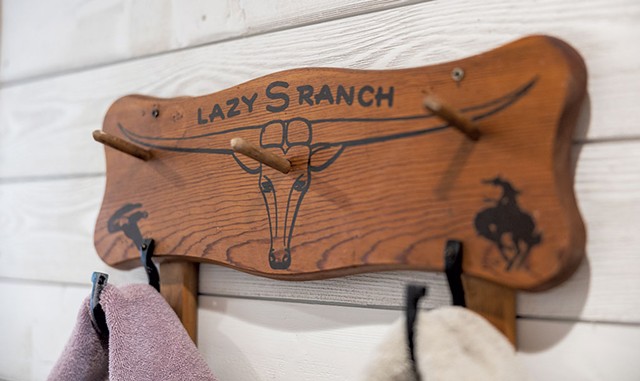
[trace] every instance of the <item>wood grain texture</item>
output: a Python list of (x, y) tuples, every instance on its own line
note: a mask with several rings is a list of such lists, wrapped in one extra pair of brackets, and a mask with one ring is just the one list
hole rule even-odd
[(278, 155), (253, 144), (242, 138), (233, 138), (230, 142), (230, 146), (235, 153), (239, 153), (270, 167), (277, 170), (282, 173), (288, 173), (291, 169), (291, 162), (283, 157), (282, 155)]
[[(105, 172), (104, 151), (87, 140), (88, 134), (99, 127), (111, 102), (125, 94), (138, 93), (166, 97), (209, 94), (269, 73), (290, 68), (310, 66), (329, 66), (359, 69), (386, 69), (419, 66), (458, 59), (487, 50), (526, 34), (543, 32), (563, 38), (578, 49), (589, 67), (589, 106), (585, 111), (584, 120), (574, 138), (580, 140), (638, 137), (636, 123), (630, 109), (635, 109), (640, 79), (640, 72), (634, 50), (640, 32), (636, 21), (640, 14), (640, 3), (632, 0), (600, 0), (559, 2), (552, 0), (524, 3), (517, 1), (486, 0), (480, 3), (472, 0), (430, 2), (351, 18), (346, 22), (340, 20), (196, 48), (9, 87), (0, 88), (0, 179), (19, 179), (24, 177), (80, 174)], [(51, 150), (52, 137), (64, 143), (64, 149)]]
[(181, 261), (165, 261), (160, 264), (160, 290), (162, 295), (174, 311), (182, 323), (185, 329), (193, 341), (197, 344), (197, 330), (198, 326), (197, 315), (197, 305), (199, 272), (197, 263), (193, 263)]
[[(476, 142), (480, 136), (480, 131), (474, 123), (450, 104), (441, 100), (431, 94), (426, 96), (423, 100), (423, 104), (427, 109), (440, 118), (448, 122), (453, 127), (457, 129), (469, 139)], [(453, 76), (453, 70), (452, 72), (452, 78)]]
[[(640, 267), (635, 250), (635, 234), (629, 227), (640, 226), (640, 195), (637, 191), (640, 181), (640, 143), (635, 140), (622, 143), (607, 143), (575, 145), (573, 157), (577, 160), (575, 186), (580, 208), (586, 223), (587, 231), (587, 256), (573, 277), (566, 282), (551, 290), (539, 293), (518, 293), (517, 315), (531, 317), (550, 317), (599, 321), (640, 322), (640, 316), (636, 301), (640, 292), (640, 283), (636, 282), (636, 269)], [(419, 274), (405, 275), (399, 272), (381, 275), (375, 274), (332, 280), (291, 284), (263, 279), (212, 266), (203, 266), (200, 289), (205, 294), (224, 295), (289, 300), (300, 299), (309, 304), (315, 300), (325, 303), (371, 306), (379, 305), (377, 301), (384, 301), (383, 305), (392, 308), (399, 308), (403, 305), (402, 292), (404, 281), (421, 281)], [(430, 307), (450, 303), (447, 288), (441, 277), (427, 279), (434, 302)], [(351, 284), (356, 284), (353, 292)]]
[[(136, 268), (137, 277), (104, 266), (93, 251), (89, 229), (93, 227), (105, 180), (72, 177), (104, 173), (103, 149), (86, 141), (89, 133), (100, 126), (108, 105), (123, 94), (140, 93), (166, 97), (207, 94), (274, 71), (303, 66), (331, 66), (364, 69), (382, 69), (420, 66), (462, 58), (530, 33), (544, 33), (559, 36), (578, 48), (589, 66), (590, 107), (584, 111), (584, 120), (574, 138), (578, 143), (611, 140), (605, 144), (577, 144), (574, 149), (579, 164), (575, 190), (589, 231), (587, 259), (570, 280), (548, 292), (518, 295), (519, 315), (602, 321), (640, 322), (636, 226), (640, 226), (638, 141), (638, 132), (635, 114), (640, 78), (636, 45), (640, 35), (640, 3), (634, 0), (540, 1), (524, 3), (516, 0), (454, 0), (433, 2), (235, 40), (129, 62), (0, 88), (0, 276), (44, 280), (34, 285), (18, 279), (17, 286), (0, 292), (0, 311), (11, 309), (11, 314), (1, 314), (0, 379), (44, 380), (71, 330), (79, 302), (89, 291), (68, 291), (74, 286), (46, 283), (50, 280), (84, 284), (94, 268), (126, 276), (118, 281), (146, 282), (144, 272)], [(7, 59), (8, 39), (27, 62), (1, 68), (0, 77), (14, 69), (56, 66), (52, 73), (77, 68), (83, 52), (69, 50), (84, 43), (91, 62), (114, 62), (105, 44), (97, 43), (100, 31), (119, 49), (137, 38), (140, 51), (164, 45), (153, 40), (174, 31), (161, 23), (161, 33), (145, 34), (151, 24), (165, 21), (155, 3), (135, 2), (137, 9), (153, 9), (157, 16), (129, 29), (127, 18), (109, 18), (120, 10), (117, 2), (52, 4), (5, 0), (3, 4), (2, 59)], [(307, 379), (344, 379), (359, 372), (347, 368), (326, 366), (331, 362), (361, 368), (362, 355), (386, 326), (363, 319), (378, 310), (357, 308), (341, 315), (351, 322), (350, 313), (359, 318), (357, 323), (346, 323), (335, 336), (322, 326), (284, 337), (283, 329), (259, 331), (262, 340), (219, 331), (220, 319), (202, 319), (209, 363), (237, 356), (238, 371), (257, 364), (244, 374), (271, 375), (297, 367), (319, 371), (318, 375), (307, 373)], [(521, 354), (536, 380), (637, 380), (637, 326), (588, 323), (537, 321), (527, 329), (519, 320)], [(262, 311), (249, 298), (284, 299), (306, 303), (362, 305), (399, 309), (404, 279), (426, 280), (443, 303), (447, 303), (446, 288), (438, 274), (416, 273), (373, 274), (304, 283), (279, 282), (207, 265), (200, 280), (204, 293), (239, 295), (248, 315), (233, 315), (233, 322), (243, 324)], [(12, 12), (14, 4), (35, 15), (32, 23)], [(288, 314), (287, 323), (313, 319), (314, 311), (297, 316)], [(210, 12), (206, 19), (223, 26), (226, 15)], [(187, 5), (174, 9), (196, 19), (201, 15)], [(10, 25), (21, 27), (16, 40), (7, 32)], [(70, 39), (54, 37), (53, 29), (72, 34)], [(296, 6), (311, 7), (303, 1), (288, 9), (304, 15)], [(33, 183), (35, 177), (59, 181)], [(290, 346), (270, 347), (273, 340)], [(312, 6), (324, 7), (327, 2), (313, 2)], [(47, 6), (60, 8), (60, 12), (47, 10)], [(271, 8), (257, 12), (269, 16)], [(236, 332), (247, 332), (239, 325)]]
[(516, 319), (516, 293), (514, 289), (500, 285), (481, 279), (469, 276), (463, 276), (463, 282), (464, 286), (466, 307), (482, 316), (496, 328), (517, 348)]
[(57, 1), (55, 5), (49, 2), (12, 0), (3, 2), (3, 25), (0, 74), (0, 81), (5, 82), (46, 75), (116, 62), (200, 45), (222, 40), (227, 40), (357, 15), (396, 7), (417, 2), (416, 0), (401, 0), (301, 1), (279, 0), (266, 3), (260, 0), (241, 0), (207, 2), (167, 0), (153, 1), (136, 1), (118, 0), (107, 3), (81, 3), (71, 0)]
[[(584, 254), (584, 232), (573, 194), (570, 154), (571, 139), (586, 87), (586, 68), (576, 51), (558, 39), (534, 35), (464, 60), (428, 67), (391, 71), (361, 71), (330, 69), (302, 69), (272, 74), (221, 92), (197, 98), (161, 99), (127, 95), (110, 106), (102, 131), (151, 150), (154, 159), (145, 163), (107, 147), (107, 187), (96, 227), (95, 242), (98, 253), (110, 266), (125, 267), (139, 257), (137, 245), (142, 236), (154, 236), (157, 257), (179, 257), (219, 264), (260, 275), (290, 280), (308, 280), (360, 272), (402, 269), (437, 271), (443, 269), (442, 248), (446, 239), (461, 239), (466, 248), (464, 272), (510, 287), (529, 290), (550, 288), (571, 275)], [(455, 107), (480, 126), (484, 139), (472, 143), (421, 104), (426, 91), (456, 101)], [(228, 139), (242, 137), (271, 153), (282, 155), (292, 163), (292, 171), (286, 175), (231, 151)], [(451, 71), (461, 66), (467, 73), (463, 82), (451, 80)]]
[(123, 139), (105, 133), (99, 130), (95, 130), (92, 134), (95, 141), (105, 145), (118, 151), (132, 156), (144, 161), (148, 160), (152, 157), (149, 151), (133, 144)]
[[(579, 145), (574, 146), (574, 156), (577, 161), (575, 187), (580, 208), (586, 223), (588, 234), (586, 259), (571, 279), (552, 290), (540, 293), (520, 293), (518, 297), (518, 315), (538, 317), (543, 316), (601, 321), (640, 322), (640, 313), (636, 301), (640, 294), (640, 283), (635, 271), (640, 265), (635, 251), (637, 236), (629, 227), (640, 226), (640, 195), (637, 191), (640, 181), (640, 142), (630, 141)], [(95, 178), (4, 184), (0, 184), (0, 264), (0, 277), (88, 284), (91, 272), (96, 270), (110, 273), (114, 284), (125, 282), (146, 282), (146, 275), (140, 267), (130, 271), (120, 271), (105, 265), (95, 253), (91, 234), (100, 205), (105, 179)], [(426, 282), (431, 288), (431, 297), (426, 302), (429, 308), (450, 303), (443, 276), (438, 273), (409, 273), (401, 272), (355, 276), (341, 279), (296, 283), (270, 280), (214, 266), (202, 266), (200, 287), (201, 293), (252, 298), (295, 300), (310, 303), (368, 306), (397, 309), (402, 305), (402, 291), (406, 281)]]

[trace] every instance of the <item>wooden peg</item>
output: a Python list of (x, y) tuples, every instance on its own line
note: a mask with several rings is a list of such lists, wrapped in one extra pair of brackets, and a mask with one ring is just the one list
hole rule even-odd
[(256, 146), (241, 138), (233, 138), (230, 143), (233, 151), (240, 153), (279, 171), (285, 174), (291, 170), (291, 165), (290, 161), (282, 157), (267, 151), (264, 149)]
[(150, 160), (152, 156), (151, 152), (145, 149), (131, 143), (118, 137), (111, 135), (100, 130), (95, 130), (92, 134), (94, 140), (105, 145), (115, 149), (126, 154), (133, 156), (144, 161)]
[(452, 126), (464, 134), (470, 139), (474, 141), (478, 140), (480, 136), (480, 131), (474, 124), (474, 123), (457, 110), (449, 105), (448, 105), (433, 95), (427, 95), (423, 101), (423, 105), (434, 114), (446, 121)]

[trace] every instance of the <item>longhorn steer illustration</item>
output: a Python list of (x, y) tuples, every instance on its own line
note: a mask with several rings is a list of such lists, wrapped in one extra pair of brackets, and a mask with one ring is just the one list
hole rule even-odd
[[(154, 149), (178, 152), (225, 155), (232, 156), (238, 165), (247, 173), (257, 177), (259, 190), (262, 196), (268, 217), (270, 232), (269, 265), (274, 269), (288, 269), (291, 263), (291, 245), (296, 221), (303, 200), (312, 182), (313, 173), (323, 171), (333, 164), (345, 150), (351, 147), (382, 143), (388, 141), (416, 137), (445, 130), (451, 126), (445, 123), (434, 127), (411, 130), (406, 132), (334, 142), (314, 141), (313, 127), (326, 123), (365, 122), (378, 123), (416, 120), (417, 124), (426, 119), (436, 116), (426, 112), (420, 115), (403, 116), (392, 118), (369, 118), (308, 120), (304, 118), (295, 118), (284, 120), (273, 120), (261, 125), (236, 128), (193, 136), (173, 138), (140, 135), (118, 124), (120, 131), (132, 142)], [(260, 130), (260, 147), (281, 154), (286, 154), (292, 151), (298, 156), (306, 157), (307, 163), (304, 171), (293, 172), (287, 175), (274, 172), (265, 171), (262, 164), (238, 156), (229, 148), (208, 148), (184, 146), (184, 143), (197, 139), (208, 139), (207, 143), (218, 147), (228, 146), (229, 139), (234, 132), (251, 129)], [(475, 121), (489, 117), (507, 108), (521, 98), (535, 85), (538, 78), (534, 78), (526, 84), (505, 95), (478, 105), (471, 106), (461, 110)], [(167, 145), (171, 141), (175, 145)]]

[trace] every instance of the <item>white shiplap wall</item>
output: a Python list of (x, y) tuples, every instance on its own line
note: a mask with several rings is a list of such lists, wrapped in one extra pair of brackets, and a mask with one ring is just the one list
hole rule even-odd
[[(105, 183), (103, 149), (91, 141), (90, 131), (99, 128), (109, 103), (124, 94), (141, 93), (164, 97), (207, 94), (274, 71), (306, 66), (324, 66), (381, 69), (425, 65), (465, 57), (532, 33), (552, 34), (568, 41), (584, 55), (589, 71), (589, 97), (575, 138), (576, 190), (588, 231), (587, 258), (571, 280), (549, 292), (518, 296), (520, 356), (536, 380), (640, 380), (640, 275), (640, 257), (635, 249), (640, 243), (640, 127), (633, 117), (640, 97), (640, 2), (633, 0), (498, 1), (438, 0), (427, 2), (393, 0), (269, 1), (65, 1), (5, 0), (2, 4), (2, 28), (0, 52), (0, 316), (0, 379), (27, 380), (45, 378), (71, 331), (81, 299), (88, 294), (91, 271), (108, 271), (114, 284), (145, 281), (143, 271), (120, 272), (102, 265), (93, 249), (92, 234)], [(199, 347), (221, 380), (358, 380), (371, 352), (399, 313), (403, 283), (420, 279), (430, 284), (429, 308), (448, 303), (448, 294), (440, 274), (408, 273), (369, 274), (319, 282), (291, 283), (263, 279), (213, 266), (201, 266)]]

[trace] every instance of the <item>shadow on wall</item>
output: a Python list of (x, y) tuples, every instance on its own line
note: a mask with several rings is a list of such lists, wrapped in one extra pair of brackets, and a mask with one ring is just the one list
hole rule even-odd
[[(583, 142), (587, 140), (588, 131), (590, 127), (591, 113), (591, 102), (590, 95), (587, 93), (578, 118), (573, 138), (574, 144), (578, 144)], [(575, 169), (576, 160), (572, 163), (574, 164), (573, 168)], [(573, 156), (575, 160), (578, 156)]]
[[(524, 319), (557, 321), (564, 324), (554, 325), (554, 331), (543, 335), (536, 335), (536, 340), (530, 340), (530, 335), (526, 335), (528, 340), (519, 340), (520, 345), (518, 350), (522, 352), (539, 352), (547, 350), (562, 341), (571, 331), (581, 316), (588, 297), (591, 280), (591, 270), (589, 258), (587, 252), (580, 266), (568, 281), (546, 292), (530, 293), (520, 293), (518, 298), (519, 312), (519, 318)], [(580, 154), (587, 138), (591, 117), (591, 102), (590, 97), (587, 93), (579, 115), (573, 139), (572, 154), (572, 172), (575, 178), (576, 169)], [(587, 232), (587, 243), (589, 238), (588, 230), (589, 224), (582, 216)]]
[[(554, 321), (560, 323), (553, 326), (554, 332), (541, 332), (535, 335), (521, 331), (519, 323), (518, 336), (518, 351), (528, 353), (543, 352), (553, 347), (562, 341), (573, 329), (582, 313), (589, 292), (591, 275), (589, 260), (586, 256), (580, 267), (572, 277), (570, 283), (566, 283), (546, 292), (532, 293), (520, 293), (518, 303), (520, 305), (525, 305), (526, 310), (519, 314), (520, 321), (528, 320), (541, 321)], [(549, 306), (557, 308), (551, 315)], [(526, 336), (526, 340), (520, 340)], [(536, 340), (531, 340), (533, 336)]]

